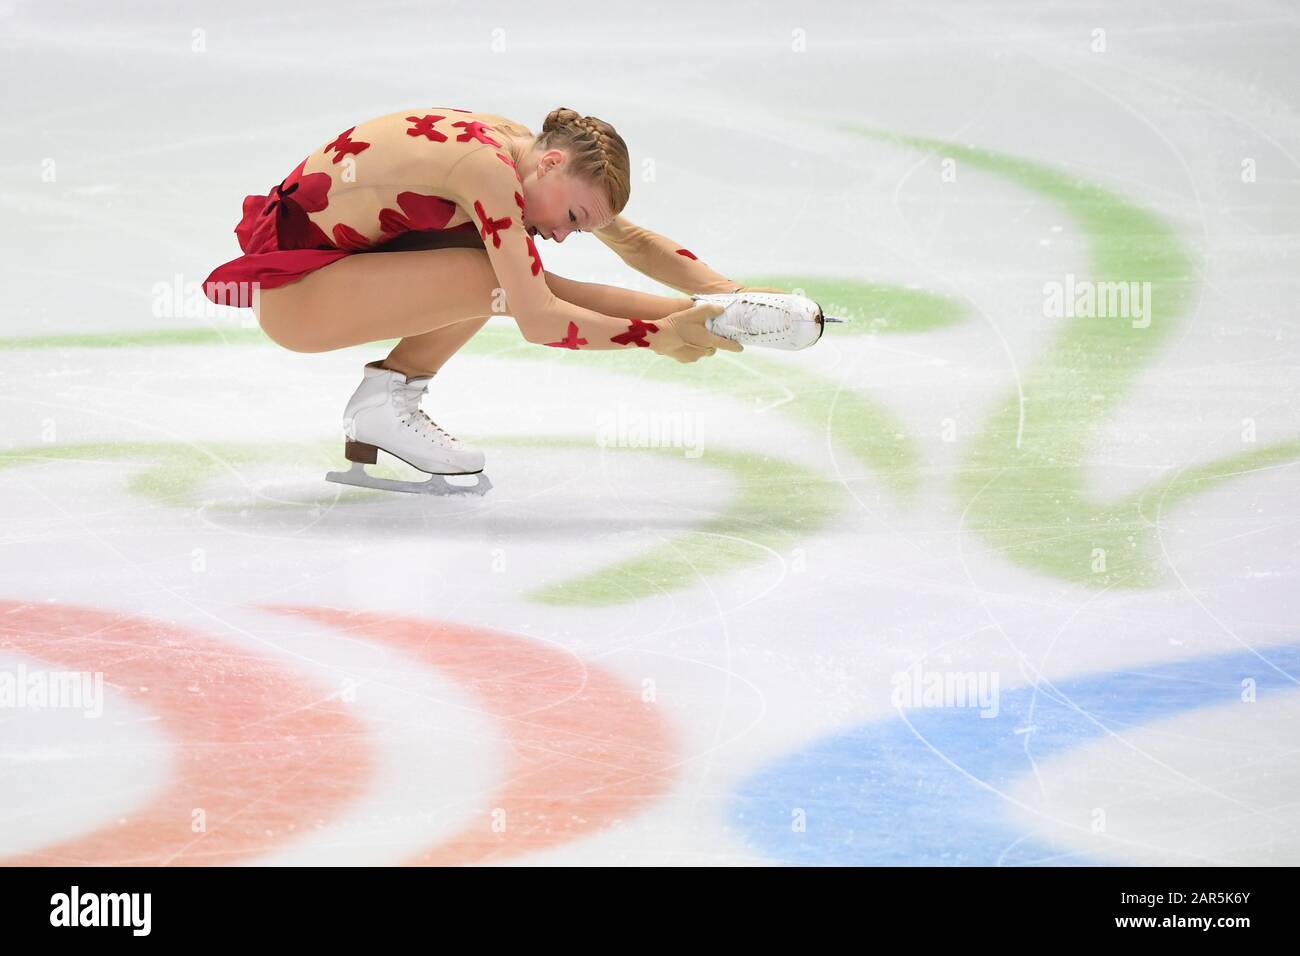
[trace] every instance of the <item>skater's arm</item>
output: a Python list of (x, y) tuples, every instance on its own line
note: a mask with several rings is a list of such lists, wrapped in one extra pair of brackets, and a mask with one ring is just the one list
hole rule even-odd
[(636, 317), (645, 320), (659, 319), (692, 306), (691, 299), (675, 296), (662, 296), (615, 286), (569, 279), (548, 271), (544, 273), (550, 290), (562, 300), (604, 314), (624, 318)]
[(740, 284), (714, 271), (679, 244), (646, 228), (635, 225), (620, 215), (604, 228), (595, 230), (593, 234), (616, 253), (627, 264), (641, 273), (678, 291), (688, 294), (729, 293), (738, 290)]
[[(448, 173), (446, 187), (475, 224), (506, 300), (506, 311), (514, 317), (526, 341), (568, 349), (601, 350), (643, 347), (680, 346), (680, 338), (655, 316), (649, 321), (634, 317), (623, 318), (588, 309), (557, 297), (548, 286), (538, 250), (522, 224), (523, 200), (513, 167), (502, 161), (493, 147), (485, 146), (462, 157)], [(699, 339), (694, 345), (735, 350), (731, 341), (705, 332), (708, 340)]]

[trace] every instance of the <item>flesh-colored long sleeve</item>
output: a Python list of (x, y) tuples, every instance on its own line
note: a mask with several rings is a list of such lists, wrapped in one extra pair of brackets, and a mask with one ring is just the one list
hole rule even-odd
[(523, 225), (524, 202), (513, 165), (506, 163), (494, 147), (486, 146), (473, 150), (457, 162), (444, 184), (458, 204), (473, 215), (490, 262), (505, 295), (507, 308), (528, 342), (564, 348), (585, 350), (651, 347), (650, 338), (660, 332), (655, 322), (610, 316), (566, 302), (553, 294), (546, 281), (539, 253)]
[(722, 293), (734, 291), (740, 284), (714, 271), (687, 249), (670, 239), (632, 223), (620, 214), (609, 226), (592, 232), (628, 265), (650, 278), (685, 294)]

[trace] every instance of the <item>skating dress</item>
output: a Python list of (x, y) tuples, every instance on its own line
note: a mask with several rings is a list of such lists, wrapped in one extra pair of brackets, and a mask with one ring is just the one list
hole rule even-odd
[[(497, 115), (443, 106), (398, 111), (351, 127), (308, 156), (269, 194), (246, 196), (236, 233), (243, 255), (216, 268), (204, 283), (204, 292), (215, 304), (249, 307), (253, 288), (274, 289), (350, 255), (446, 245), (468, 246), (485, 249), (510, 309), (529, 341), (565, 348), (649, 347), (654, 323), (607, 316), (556, 298), (547, 286), (538, 249), (522, 223), (524, 204), (515, 143), (501, 132), (531, 138), (529, 129)], [(622, 215), (593, 233), (636, 270), (682, 293), (731, 292), (738, 284), (712, 270), (688, 250), (662, 236), (628, 222)]]

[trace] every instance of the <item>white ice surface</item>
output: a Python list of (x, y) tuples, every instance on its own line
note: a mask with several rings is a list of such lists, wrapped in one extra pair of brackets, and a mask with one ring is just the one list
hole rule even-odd
[[(579, 660), (648, 705), (674, 756), (663, 790), (610, 822), (507, 861), (525, 863), (765, 863), (729, 817), (732, 794), (756, 773), (823, 736), (891, 717), (890, 676), (914, 663), (1003, 673), (1004, 687), (1300, 642), (1297, 466), (1247, 473), (1159, 514), (1164, 583), (1142, 591), (1091, 589), (1013, 562), (970, 528), (950, 481), (985, 418), (1032, 368), (1055, 332), (1042, 313), (1042, 282), (1088, 269), (1086, 245), (1060, 206), (994, 173), (960, 165), (957, 183), (941, 182), (938, 156), (833, 130), (840, 121), (1002, 151), (1101, 185), (1169, 223), (1194, 264), (1198, 283), (1189, 313), (1094, 434), (1082, 472), (1093, 499), (1115, 500), (1166, 474), (1243, 451), (1242, 420), (1255, 421), (1260, 446), (1300, 436), (1298, 13), (1287, 3), (1032, 3), (535, 5), (234, 3), (0, 3), (0, 217), (0, 337), (247, 328), (248, 313), (156, 315), (155, 285), (197, 282), (238, 251), (232, 232), (244, 194), (269, 190), (309, 151), (361, 119), (420, 102), (494, 110), (534, 125), (561, 104), (614, 122), (631, 148), (635, 189), (626, 215), (689, 246), (727, 275), (830, 275), (941, 292), (969, 312), (950, 328), (904, 335), (834, 335), (799, 355), (757, 354), (884, 406), (915, 440), (922, 490), (906, 505), (819, 427), (714, 391), (657, 382), (558, 354), (527, 363), (467, 350), (438, 375), (425, 406), (442, 425), (484, 447), (495, 489), (486, 500), (338, 499), (320, 475), (338, 465), (338, 415), (376, 345), (308, 356), (261, 344), (0, 348), (0, 450), (146, 441), (193, 449), (326, 443), (325, 457), (227, 463), (182, 502), (129, 490), (151, 458), (97, 455), (0, 468), (0, 602), (94, 607), (116, 616), (176, 621), (214, 640), (272, 655), (298, 680), (332, 690), (349, 674), (367, 681), (352, 708), (372, 756), (363, 791), (329, 825), (274, 844), (250, 863), (397, 863), (488, 811), (513, 758), (509, 733), (460, 675), (317, 624), (266, 614), (259, 603), (371, 610), (499, 631)], [(1246, 713), (1230, 705), (1170, 717), (1061, 755), (1015, 786), (1041, 813), (1017, 824), (1113, 863), (1194, 861), (1298, 863), (1294, 703), (1276, 700)], [(108, 825), (163, 782), (186, 745), (150, 728), (145, 703), (115, 698), (112, 721), (0, 709), (0, 855)], [(724, 573), (614, 607), (543, 604), (536, 590), (632, 557), (708, 524), (740, 493), (715, 451), (771, 456), (830, 479), (842, 500), (827, 523)], [(691, 421), (705, 454), (613, 454), (597, 446), (600, 415), (618, 403)], [(547, 269), (575, 278), (653, 288), (589, 236), (541, 245)], [(1052, 825), (1103, 804), (1120, 807), (1104, 848)], [(584, 447), (520, 448), (504, 438), (571, 439)], [(0, 669), (17, 660), (0, 641)]]

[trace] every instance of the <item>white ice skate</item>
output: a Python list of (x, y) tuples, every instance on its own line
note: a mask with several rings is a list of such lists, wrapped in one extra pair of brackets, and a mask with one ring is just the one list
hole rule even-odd
[(817, 303), (801, 295), (759, 292), (739, 292), (691, 295), (692, 300), (723, 305), (726, 311), (707, 320), (706, 327), (709, 331), (747, 346), (752, 345), (788, 350), (801, 350), (814, 344), (821, 338), (825, 322), (840, 323), (843, 319), (825, 316)]
[[(483, 472), (484, 456), (482, 452), (459, 441), (433, 422), (418, 406), (433, 376), (411, 377), (385, 368), (377, 361), (365, 365), (363, 380), (348, 403), (344, 414), (345, 456), (353, 463), (350, 471), (326, 473), (328, 481), (377, 489), (425, 494), (484, 494), (493, 486)], [(426, 481), (408, 481), (379, 478), (366, 473), (363, 464), (376, 464), (379, 449), (430, 475)], [(445, 480), (447, 475), (478, 475), (477, 484), (457, 485)]]

